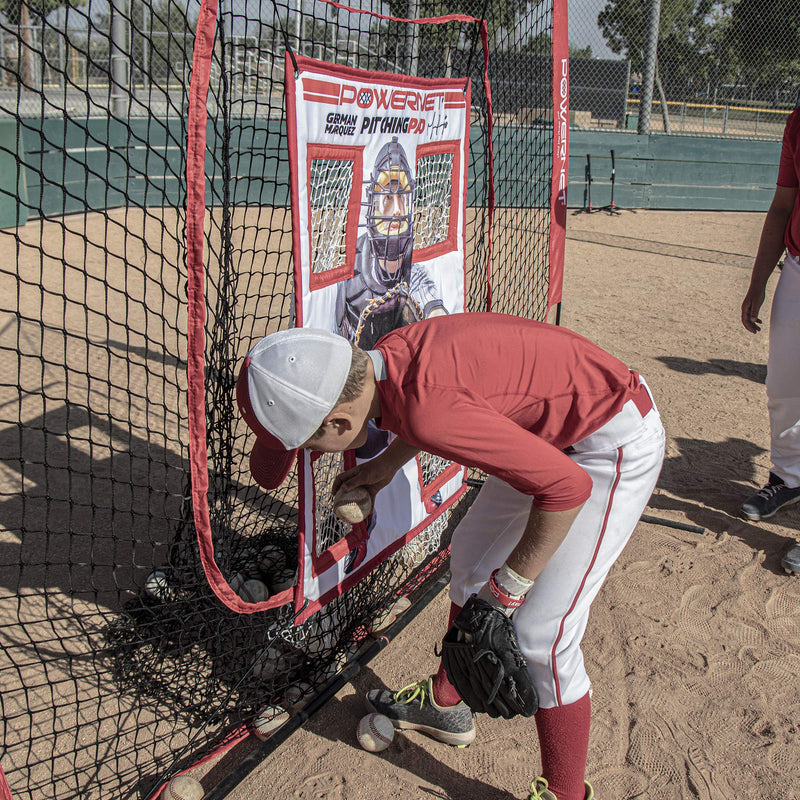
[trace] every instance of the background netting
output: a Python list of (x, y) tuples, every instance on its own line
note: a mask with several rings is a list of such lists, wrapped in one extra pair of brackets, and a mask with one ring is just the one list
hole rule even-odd
[[(194, 526), (188, 444), (186, 186), (188, 93), (199, 3), (88, 0), (85, 4), (6, 4), (2, 13), (0, 112), (0, 210), (11, 208), (2, 236), (0, 348), (0, 673), (4, 748), (1, 761), (14, 797), (102, 798), (150, 796), (170, 776), (213, 751), (266, 707), (266, 716), (310, 700), (369, 639), (370, 631), (398, 596), (416, 597), (445, 568), (449, 535), (470, 501), (469, 494), (352, 590), (297, 627), (290, 606), (238, 615), (216, 600), (203, 573)], [(258, 337), (293, 324), (291, 234), (283, 74), (285, 48), (341, 65), (431, 77), (470, 77), (473, 82), (466, 252), (468, 310), (484, 309), (491, 280), (493, 309), (539, 319), (546, 315), (552, 157), (552, 6), (479, 1), (450, 9), (486, 20), (494, 111), (494, 219), (489, 272), (489, 127), (479, 23), (466, 21), (419, 27), (322, 4), (221, 2), (211, 51), (205, 172), (205, 403), (208, 450), (208, 502), (215, 561), (234, 591), (255, 578), (276, 594), (291, 585), (297, 560), (297, 488), (294, 474), (278, 491), (266, 493), (251, 482), (246, 457), (252, 442), (232, 400), (235, 376), (243, 355)], [(348, 531), (324, 514), (324, 542), (335, 543)], [(374, 3), (373, 11), (406, 17), (407, 5)], [(422, 466), (431, 481), (449, 465), (428, 457)], [(418, 17), (441, 12), (445, 3), (418, 3)], [(435, 217), (439, 197), (430, 196), (419, 210)], [(342, 467), (332, 455), (320, 474), (332, 476)], [(335, 246), (321, 237), (319, 252)]]

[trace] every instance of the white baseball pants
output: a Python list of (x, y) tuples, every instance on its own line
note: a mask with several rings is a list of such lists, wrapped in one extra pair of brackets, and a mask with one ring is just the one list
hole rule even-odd
[[(652, 494), (663, 462), (665, 434), (656, 406), (643, 417), (630, 400), (610, 422), (574, 446), (570, 457), (593, 477), (593, 490), (561, 545), (538, 577), (523, 606), (514, 615), (515, 630), (543, 709), (576, 702), (590, 690), (580, 645), (587, 625), (590, 607), (615, 560), (619, 557)], [(450, 599), (459, 606), (482, 587), (494, 569), (502, 565), (520, 539), (530, 513), (531, 497), (490, 476), (454, 533), (452, 541)]]
[(771, 437), (771, 458), (774, 472), (791, 488), (800, 486), (800, 258), (787, 254), (776, 288), (772, 305), (769, 334), (769, 352), (766, 385)]

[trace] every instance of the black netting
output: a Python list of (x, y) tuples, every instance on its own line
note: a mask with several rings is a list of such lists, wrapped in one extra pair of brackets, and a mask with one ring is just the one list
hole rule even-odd
[[(186, 176), (188, 95), (199, 3), (88, 0), (84, 6), (7, 5), (0, 18), (3, 60), (0, 66), (0, 233), (8, 254), (0, 270), (3, 310), (0, 320), (0, 542), (3, 741), (2, 764), (14, 797), (102, 798), (148, 796), (173, 774), (206, 754), (265, 707), (267, 716), (309, 700), (366, 641), (376, 622), (400, 595), (414, 597), (443, 570), (451, 530), (469, 503), (466, 497), (353, 589), (297, 627), (289, 605), (256, 614), (235, 614), (216, 599), (203, 574), (193, 520), (188, 441), (187, 358)], [(215, 560), (231, 587), (279, 590), (295, 578), (298, 524), (296, 475), (270, 494), (252, 484), (245, 457), (252, 442), (232, 400), (240, 358), (257, 338), (293, 324), (291, 232), (283, 61), (287, 45), (296, 53), (364, 69), (473, 80), (466, 247), (468, 310), (485, 309), (489, 283), (489, 120), (479, 23), (470, 20), (416, 27), (317, 3), (221, 2), (211, 60), (206, 159), (206, 405), (209, 469), (209, 505)], [(491, 281), (493, 309), (540, 319), (546, 314), (552, 156), (551, 6), (476, 1), (457, 10), (487, 21), (493, 106), (494, 208)], [(375, 2), (373, 11), (405, 14), (408, 8)], [(434, 4), (418, 3), (420, 17), (434, 13)], [(448, 465), (426, 463), (432, 479)]]

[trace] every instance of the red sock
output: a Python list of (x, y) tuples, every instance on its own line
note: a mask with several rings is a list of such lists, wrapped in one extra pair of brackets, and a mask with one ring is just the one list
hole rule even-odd
[[(449, 681), (441, 662), (439, 668), (433, 680), (433, 690), (434, 700), (439, 706), (446, 707), (453, 706), (461, 702), (461, 697)], [(451, 603), (451, 607), (447, 627), (448, 630), (462, 607)]]
[(574, 703), (557, 707), (540, 709), (535, 716), (540, 746), (542, 765), (542, 776), (547, 779), (549, 788), (559, 800), (585, 800), (584, 780), (587, 757), (591, 714), (590, 698), (588, 694)]

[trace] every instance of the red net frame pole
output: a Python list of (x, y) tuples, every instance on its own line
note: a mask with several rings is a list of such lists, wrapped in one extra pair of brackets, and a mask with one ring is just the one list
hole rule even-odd
[(553, 11), (552, 51), (553, 57), (553, 163), (550, 214), (549, 278), (547, 311), (561, 302), (565, 246), (569, 149), (569, 60), (567, 0), (554, 0)]

